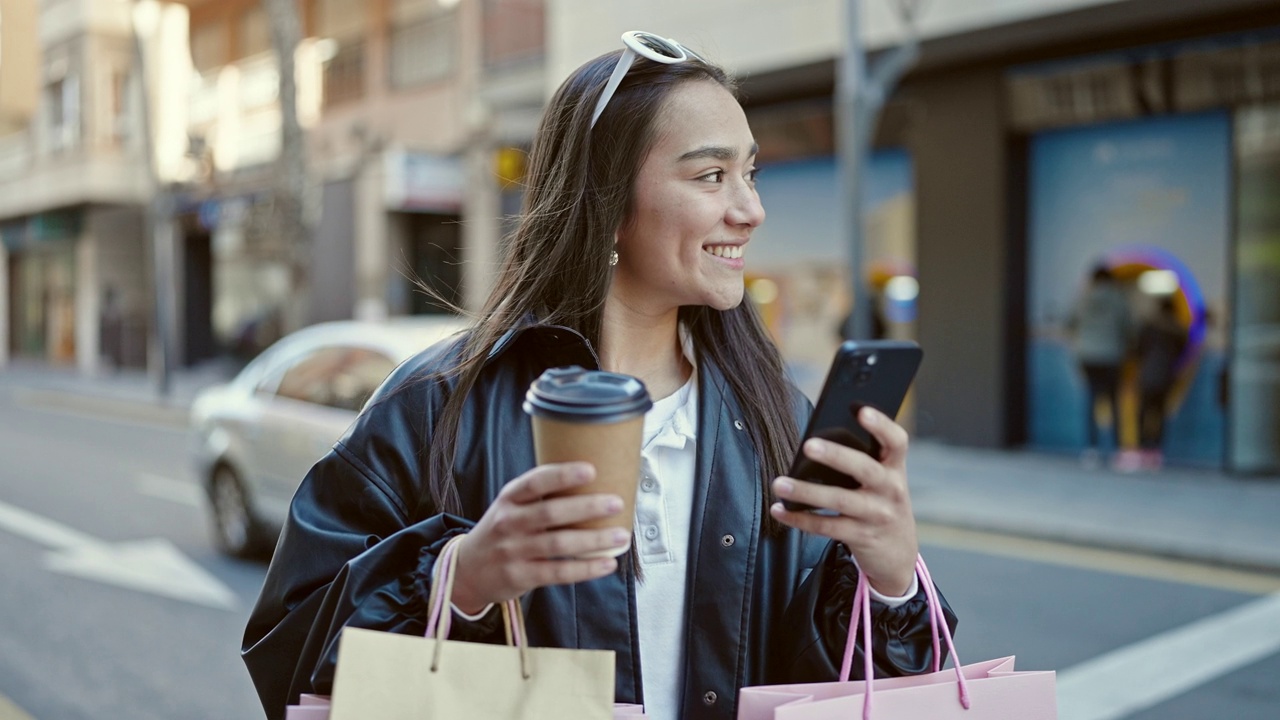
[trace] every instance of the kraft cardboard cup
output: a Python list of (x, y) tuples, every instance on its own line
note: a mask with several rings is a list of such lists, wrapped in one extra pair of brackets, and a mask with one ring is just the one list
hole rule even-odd
[[(547, 370), (529, 388), (522, 408), (531, 416), (537, 464), (586, 461), (596, 468), (595, 481), (568, 491), (562, 495), (597, 494), (615, 494), (622, 498), (624, 507), (620, 513), (610, 517), (568, 526), (577, 529), (621, 528), (630, 532), (633, 528), (637, 485), (640, 473), (644, 415), (653, 406), (644, 384), (634, 377), (573, 366)], [(582, 557), (617, 557), (629, 549), (621, 547), (588, 554)]]

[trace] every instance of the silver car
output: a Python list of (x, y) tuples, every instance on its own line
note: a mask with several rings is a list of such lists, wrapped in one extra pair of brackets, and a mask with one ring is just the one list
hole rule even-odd
[(196, 398), (190, 413), (196, 471), (209, 496), (215, 542), (221, 551), (241, 558), (266, 555), (274, 545), (297, 486), (315, 462), (325, 454), (352, 423), (370, 395), (400, 362), (466, 327), (464, 321), (454, 316), (399, 318), (379, 323), (347, 321), (318, 324), (292, 333), (265, 350), (228, 384), (207, 389)]

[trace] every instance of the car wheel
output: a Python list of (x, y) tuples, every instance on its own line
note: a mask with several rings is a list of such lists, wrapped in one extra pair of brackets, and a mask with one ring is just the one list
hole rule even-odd
[(268, 544), (263, 525), (254, 513), (251, 501), (242, 481), (232, 469), (220, 464), (215, 470), (211, 479), (210, 494), (212, 509), (214, 538), (219, 550), (229, 555), (242, 558), (254, 558), (263, 554)]

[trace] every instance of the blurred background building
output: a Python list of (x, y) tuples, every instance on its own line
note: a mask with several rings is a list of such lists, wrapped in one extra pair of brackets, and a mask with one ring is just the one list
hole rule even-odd
[[(127, 0), (2, 0), (0, 15), (0, 211), (3, 353), (98, 370), (112, 354), (118, 327), (126, 365), (145, 362), (142, 337), (154, 336), (155, 256), (144, 220), (156, 187), (175, 193), (179, 233), (172, 249), (177, 360), (188, 365), (238, 346), (259, 346), (300, 322), (445, 311), (414, 286), (414, 277), (469, 309), (479, 306), (519, 206), (523, 161), (544, 101), (571, 69), (617, 46), (621, 32), (639, 27), (676, 38), (736, 73), (761, 153), (760, 191), (769, 216), (752, 245), (749, 286), (803, 388), (816, 392), (849, 310), (849, 271), (840, 222), (834, 96), (845, 0), (654, 0), (646, 2), (551, 0), (302, 0), (295, 5), (303, 37), (295, 52), (298, 120), (306, 134), (310, 236), (304, 284), (272, 223), (282, 123), (279, 64), (267, 11), (257, 0), (196, 0), (153, 5), (151, 23)], [(1084, 446), (1087, 407), (1067, 328), (1086, 278), (1099, 263), (1113, 269), (1130, 294), (1135, 319), (1172, 296), (1191, 342), (1179, 363), (1166, 445), (1170, 461), (1255, 472), (1280, 470), (1280, 194), (1280, 3), (1268, 0), (862, 0), (864, 42), (873, 56), (905, 37), (894, 5), (914, 3), (922, 55), (885, 106), (864, 185), (868, 240), (857, 279), (873, 289), (877, 335), (918, 339), (927, 351), (909, 419), (919, 434), (959, 444), (1074, 451)], [(1136, 396), (1130, 388), (1121, 404), (1121, 443), (1136, 443)], [(137, 72), (130, 32), (142, 29), (146, 77)], [(283, 310), (301, 292), (304, 314), (290, 318)], [(139, 122), (147, 96), (151, 123)]]
[[(3, 311), (0, 316), (5, 338), (0, 357), (17, 356), (74, 364), (87, 373), (98, 369), (104, 338), (120, 364), (139, 367), (146, 364), (147, 332), (153, 297), (147, 269), (151, 258), (143, 223), (157, 177), (176, 180), (184, 171), (185, 128), (181, 112), (187, 81), (186, 29), (181, 14), (155, 4), (137, 17), (148, 29), (141, 49), (135, 45), (133, 6), (126, 0), (5, 0), (0, 6), (0, 257)], [(162, 101), (150, 126), (142, 121), (141, 85)], [(138, 72), (135, 57), (142, 50), (158, 60), (145, 78)], [(149, 171), (147, 156), (154, 147), (158, 175)]]

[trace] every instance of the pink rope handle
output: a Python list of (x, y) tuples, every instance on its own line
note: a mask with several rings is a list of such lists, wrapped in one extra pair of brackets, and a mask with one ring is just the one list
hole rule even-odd
[[(462, 536), (457, 536), (449, 540), (442, 550), (436, 562), (441, 569), (436, 572), (436, 581), (432, 588), (429, 603), (429, 616), (424, 637), (430, 639), (436, 637), (440, 630), (439, 625), (442, 621), (442, 607), (450, 601), (446, 595), (447, 575), (454, 556), (457, 542)], [(441, 635), (441, 639), (447, 639), (447, 626)]]
[[(864, 573), (860, 571), (853, 600), (847, 640), (839, 678), (840, 683), (849, 681), (859, 624), (863, 633), (863, 665), (866, 688), (862, 715), (864, 720), (871, 720), (873, 697), (874, 675), (871, 634), (869, 584)], [(953, 659), (957, 678), (959, 702), (966, 711), (970, 706), (966, 681), (961, 670), (961, 663), (955, 651), (953, 640), (930, 574), (922, 557), (917, 555), (916, 573), (926, 597), (931, 629), (933, 651), (933, 672), (939, 672), (941, 665), (940, 641), (944, 639)]]
[[(917, 573), (923, 579), (924, 589), (933, 619), (934, 628), (941, 628), (942, 635), (946, 642), (948, 650), (951, 655), (958, 685), (959, 701), (963, 708), (968, 710), (971, 704), (968, 693), (967, 682), (961, 669), (962, 663), (954, 646), (952, 634), (945, 620), (941, 603), (929, 570), (922, 557), (917, 556)], [(939, 656), (935, 649), (934, 665), (938, 668)]]

